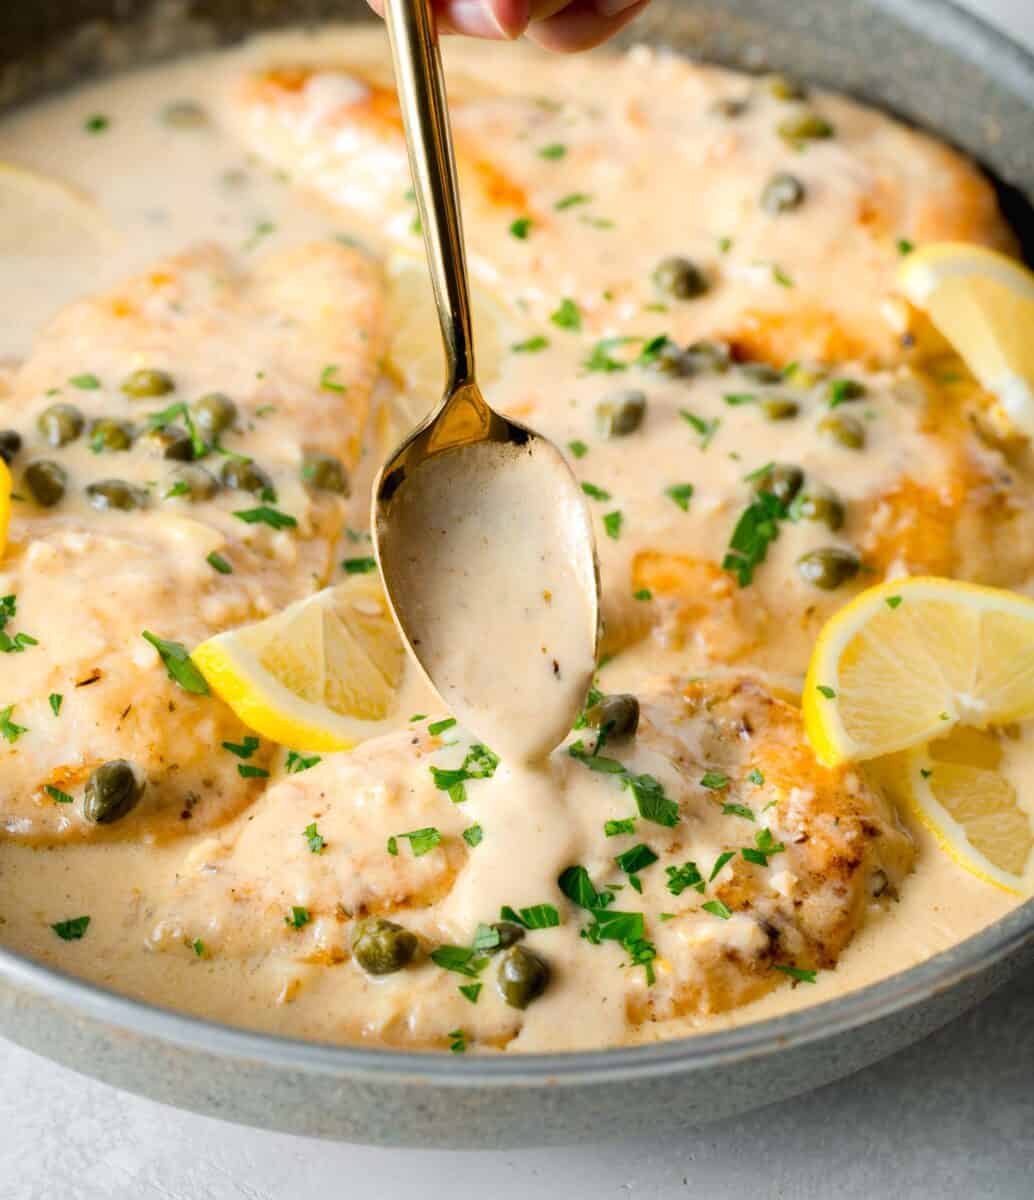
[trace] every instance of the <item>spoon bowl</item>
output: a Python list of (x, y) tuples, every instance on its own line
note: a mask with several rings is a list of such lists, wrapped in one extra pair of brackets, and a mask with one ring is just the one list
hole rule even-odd
[(417, 201), (446, 356), (447, 372), (444, 398), (383, 466), (375, 484), (372, 520), (374, 546), (391, 608), (409, 649), (435, 689), (462, 723), (503, 754), (525, 762), (542, 757), (560, 742), (572, 726), (595, 672), (599, 633), (599, 578), (591, 519), (579, 485), (560, 451), (548, 439), (492, 410), (475, 381), (469, 290), (442, 68), (429, 0), (387, 0), (385, 11)]

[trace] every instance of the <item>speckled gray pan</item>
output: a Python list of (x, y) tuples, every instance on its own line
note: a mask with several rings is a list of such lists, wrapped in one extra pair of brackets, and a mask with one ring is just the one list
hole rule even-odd
[[(0, 950), (0, 1032), (16, 1042), (99, 1078), (170, 1103), (258, 1126), (355, 1141), (409, 1145), (499, 1147), (605, 1139), (691, 1127), (810, 1089), (890, 1054), (955, 1017), (1034, 958), (1034, 900), (989, 929), (919, 967), (827, 1004), (740, 1029), (657, 1045), (594, 1053), (476, 1059), (309, 1044), (233, 1030), (130, 1001)], [(943, 0), (657, 0), (634, 33), (714, 60), (751, 67), (773, 66), (849, 91), (940, 133), (982, 161), (1003, 184), (1003, 200), (1031, 255), (1034, 242), (1034, 59)], [(0, 5), (0, 105), (88, 76), (230, 39), (262, 26), (361, 14), (358, 0), (38, 0)]]

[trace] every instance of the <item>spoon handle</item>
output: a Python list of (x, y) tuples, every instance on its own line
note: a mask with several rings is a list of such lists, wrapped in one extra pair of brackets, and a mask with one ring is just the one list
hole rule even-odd
[(430, 0), (385, 0), (385, 14), (414, 187), (447, 362), (446, 397), (474, 381), (474, 362), (470, 304), (454, 156), (442, 66)]

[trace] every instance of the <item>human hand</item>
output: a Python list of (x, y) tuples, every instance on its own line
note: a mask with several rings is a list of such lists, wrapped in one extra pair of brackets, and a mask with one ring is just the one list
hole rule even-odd
[[(607, 40), (637, 16), (651, 0), (433, 0), (439, 31), (497, 40), (511, 40), (524, 35), (546, 49), (562, 52), (573, 52), (588, 49)], [(383, 17), (383, 0), (368, 0), (374, 10)]]

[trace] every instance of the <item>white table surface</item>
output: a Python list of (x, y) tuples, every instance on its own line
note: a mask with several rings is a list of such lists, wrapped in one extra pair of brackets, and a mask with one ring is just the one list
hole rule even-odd
[[(0, 1041), (0, 1200), (329, 1200), (460, 1199), (478, 1194), (508, 1200), (549, 1193), (574, 1200), (661, 1200), (691, 1196), (802, 1200), (1029, 1200), (1034, 1194), (1034, 974), (1032, 970), (961, 1020), (892, 1059), (802, 1098), (677, 1138), (559, 1150), (473, 1153), (398, 1151), (352, 1147), (251, 1130), (178, 1111), (116, 1091)], [(964, 0), (965, 4), (1034, 43), (1034, 0)]]

